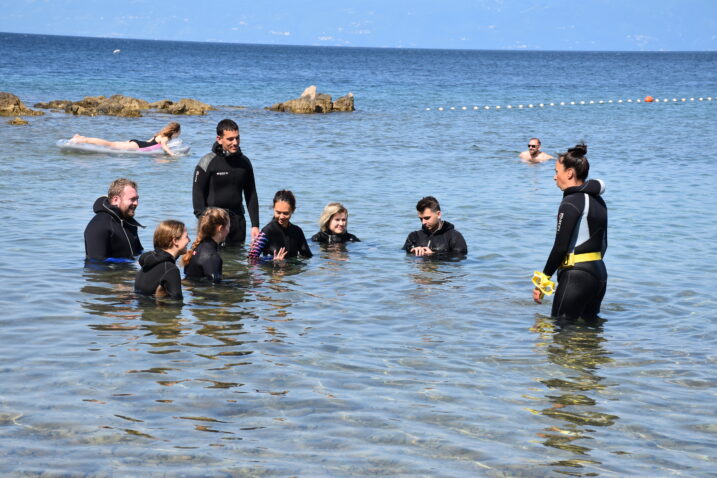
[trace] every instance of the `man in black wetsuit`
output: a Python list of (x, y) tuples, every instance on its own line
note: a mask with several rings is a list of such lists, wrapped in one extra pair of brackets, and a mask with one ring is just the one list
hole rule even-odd
[(194, 214), (199, 217), (206, 207), (219, 207), (227, 210), (230, 215), (230, 232), (225, 243), (232, 245), (243, 243), (246, 238), (246, 223), (242, 201), (242, 194), (245, 199), (251, 222), (251, 237), (252, 241), (259, 233), (259, 210), (253, 168), (249, 159), (243, 155), (239, 146), (240, 138), (238, 125), (230, 119), (224, 119), (217, 124), (217, 136), (211, 152), (202, 157), (195, 168), (192, 193)]
[(112, 262), (126, 262), (141, 253), (143, 249), (138, 236), (138, 227), (144, 227), (134, 219), (135, 212), (139, 199), (136, 183), (128, 179), (121, 178), (112, 182), (109, 188), (107, 196), (102, 196), (95, 201), (93, 208), (95, 215), (88, 224), (84, 232), (86, 255), (88, 259)]
[(411, 254), (418, 256), (426, 256), (436, 254), (453, 254), (462, 255), (467, 253), (467, 245), (461, 233), (457, 231), (451, 223), (442, 220), (439, 202), (433, 196), (427, 196), (418, 201), (416, 208), (418, 216), (422, 223), (422, 228), (409, 234), (402, 249)]

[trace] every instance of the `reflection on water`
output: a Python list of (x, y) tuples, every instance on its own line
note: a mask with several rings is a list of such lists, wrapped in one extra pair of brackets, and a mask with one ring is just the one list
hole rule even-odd
[(598, 427), (610, 427), (620, 417), (601, 411), (600, 393), (610, 386), (599, 373), (600, 366), (611, 362), (610, 353), (604, 347), (605, 340), (600, 326), (593, 327), (577, 324), (560, 327), (556, 326), (553, 319), (538, 317), (532, 329), (542, 340), (536, 345), (546, 354), (549, 361), (559, 367), (558, 371), (551, 370), (551, 377), (538, 379), (550, 390), (544, 397), (550, 401), (549, 407), (534, 412), (554, 420), (555, 424), (545, 428), (536, 435), (542, 438), (545, 446), (561, 450), (568, 453), (565, 459), (550, 462), (545, 465), (552, 467), (558, 473), (573, 476), (598, 476), (594, 471), (579, 471), (591, 465), (601, 465), (600, 461), (591, 457), (590, 441), (599, 431)]

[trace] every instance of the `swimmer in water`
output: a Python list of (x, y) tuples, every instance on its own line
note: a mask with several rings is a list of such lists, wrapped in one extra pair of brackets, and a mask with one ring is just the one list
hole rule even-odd
[(219, 252), (219, 245), (225, 241), (230, 229), (230, 219), (229, 214), (225, 209), (210, 207), (203, 212), (199, 219), (197, 230), (197, 237), (191, 247), (185, 254), (182, 261), (185, 265), (184, 271), (187, 278), (191, 280), (198, 280), (207, 279), (215, 284), (221, 282), (223, 262)]
[(110, 141), (99, 138), (87, 137), (76, 134), (70, 139), (70, 143), (82, 144), (85, 143), (108, 147), (114, 149), (126, 151), (134, 151), (154, 147), (160, 148), (167, 154), (171, 156), (177, 156), (168, 146), (167, 143), (180, 135), (181, 127), (179, 123), (175, 122), (171, 122), (147, 141), (134, 139), (127, 141)]
[(541, 141), (537, 138), (530, 138), (528, 146), (528, 150), (524, 151), (520, 153), (519, 157), (522, 161), (530, 163), (538, 163), (546, 161), (554, 158), (550, 155), (541, 151)]
[(175, 263), (178, 256), (184, 254), (190, 241), (186, 227), (182, 222), (175, 220), (165, 220), (158, 225), (154, 233), (154, 251), (144, 253), (139, 259), (139, 264), (141, 268), (137, 273), (135, 279), (135, 292), (158, 297), (166, 296), (180, 301), (183, 297), (181, 286), (181, 279), (179, 270)]
[(291, 223), (290, 220), (296, 208), (296, 202), (293, 193), (288, 190), (279, 190), (273, 198), (273, 206), (274, 216), (271, 222), (264, 227), (261, 232), (266, 241), (260, 251), (260, 255), (272, 255), (274, 261), (280, 261), (286, 258), (301, 256), (308, 259), (313, 256), (301, 228)]
[[(563, 198), (558, 211), (557, 222), (557, 230), (553, 247), (542, 272), (543, 284), (558, 270), (558, 286), (553, 301), (551, 315), (561, 322), (576, 320), (581, 317), (587, 321), (593, 321), (597, 319), (606, 289), (607, 273), (603, 259), (607, 246), (607, 207), (601, 196), (604, 191), (604, 183), (600, 180), (586, 180), (589, 170), (587, 155), (587, 145), (579, 144), (559, 156), (555, 163), (555, 180), (557, 187), (563, 191)], [(537, 287), (533, 291), (533, 298), (536, 303), (542, 303), (543, 292)]]
[(348, 210), (340, 203), (334, 202), (328, 204), (324, 209), (319, 220), (320, 231), (310, 238), (313, 241), (328, 245), (349, 242), (361, 242), (356, 236), (347, 232)]

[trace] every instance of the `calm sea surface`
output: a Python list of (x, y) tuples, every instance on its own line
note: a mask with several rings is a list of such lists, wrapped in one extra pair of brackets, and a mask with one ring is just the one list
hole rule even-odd
[[(0, 305), (0, 473), (6, 476), (279, 476), (717, 476), (717, 244), (717, 167), (714, 156), (717, 120), (717, 53), (587, 53), (350, 49), (137, 41), (0, 34), (0, 90), (15, 93), (29, 106), (41, 101), (121, 94), (152, 100), (192, 97), (220, 107), (204, 117), (179, 117), (191, 155), (177, 160), (60, 153), (54, 143), (75, 133), (119, 140), (149, 137), (174, 117), (149, 112), (143, 118), (80, 117), (50, 112), (19, 128), (0, 121), (0, 236), (4, 242), (0, 271), (4, 279)], [(198, 158), (211, 148), (216, 123), (227, 116), (240, 123), (243, 150), (255, 167), (263, 225), (270, 220), (271, 197), (277, 189), (292, 188), (299, 202), (293, 221), (311, 236), (324, 204), (338, 199), (350, 209), (350, 230), (363, 240), (343, 252), (315, 250), (313, 259), (283, 268), (248, 265), (243, 248), (224, 252), (226, 285), (186, 285), (183, 307), (139, 298), (132, 293), (135, 264), (95, 270), (84, 266), (83, 228), (92, 216), (92, 205), (114, 178), (126, 176), (139, 182), (141, 239), (148, 248), (155, 225), (166, 217), (184, 220), (195, 235), (191, 198), (192, 173)], [(552, 164), (526, 165), (516, 159), (532, 135), (542, 138), (544, 151), (555, 154), (583, 139), (588, 143), (592, 177), (605, 179), (609, 213), (608, 286), (601, 328), (556, 328), (549, 318), (550, 304), (533, 304), (529, 276), (543, 265), (553, 241), (555, 214), (562, 195), (552, 182)], [(408, 232), (420, 226), (413, 208), (418, 198), (437, 195), (445, 217), (463, 233), (470, 247), (467, 260), (438, 262), (406, 257), (400, 248)], [(262, 107), (297, 96), (310, 84), (335, 97), (354, 92), (357, 112), (322, 116), (296, 116), (267, 112)], [(633, 101), (648, 95), (670, 101), (648, 104)]]

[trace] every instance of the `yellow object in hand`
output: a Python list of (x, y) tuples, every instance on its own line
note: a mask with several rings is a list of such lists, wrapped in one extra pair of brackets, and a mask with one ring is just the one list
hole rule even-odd
[(555, 291), (555, 282), (551, 281), (549, 277), (542, 272), (535, 270), (532, 278), (532, 282), (536, 288), (540, 290), (542, 294), (548, 295), (552, 295)]

